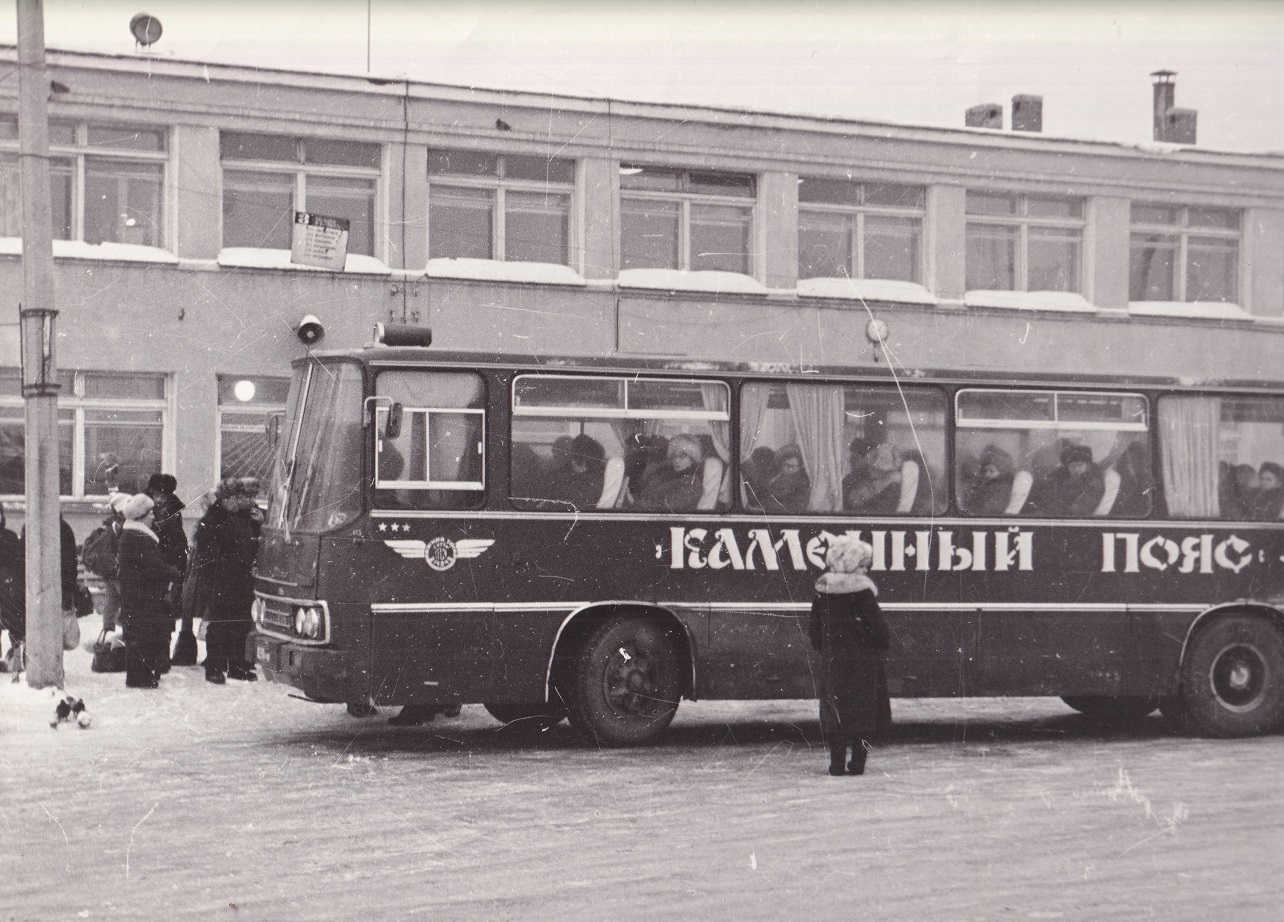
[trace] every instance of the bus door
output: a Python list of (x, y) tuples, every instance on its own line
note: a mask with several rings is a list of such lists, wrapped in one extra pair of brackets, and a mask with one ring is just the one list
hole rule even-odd
[(372, 684), (376, 701), (429, 701), (462, 697), (474, 701), (491, 682), (493, 603), (484, 594), (494, 582), (494, 533), (459, 513), (481, 508), (485, 498), (486, 387), (477, 373), (411, 369), (383, 369), (375, 379), (373, 450), (374, 466), (373, 536), (384, 545), (376, 571), (369, 574), (372, 624)]

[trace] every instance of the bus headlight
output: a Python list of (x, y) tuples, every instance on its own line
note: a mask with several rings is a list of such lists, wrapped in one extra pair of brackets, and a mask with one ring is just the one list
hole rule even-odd
[(301, 607), (295, 609), (294, 616), (294, 631), (296, 635), (308, 639), (320, 639), (324, 636), (325, 628), (324, 615), (319, 608), (312, 606)]
[(253, 622), (258, 626), (262, 625), (265, 617), (266, 605), (264, 601), (260, 598), (256, 597), (251, 607), (251, 614)]

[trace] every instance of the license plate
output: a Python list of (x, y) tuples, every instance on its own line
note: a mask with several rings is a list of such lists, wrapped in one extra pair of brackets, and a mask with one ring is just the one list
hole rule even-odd
[(272, 647), (268, 642), (262, 641), (258, 644), (256, 656), (257, 662), (266, 669), (275, 669), (275, 660)]

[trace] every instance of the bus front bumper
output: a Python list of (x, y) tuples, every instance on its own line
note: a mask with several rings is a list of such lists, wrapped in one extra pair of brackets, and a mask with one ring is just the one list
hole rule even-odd
[(365, 673), (354, 664), (352, 654), (337, 650), (307, 646), (257, 633), (252, 635), (254, 661), (263, 671), (268, 680), (297, 688), (309, 699), (323, 703), (344, 703), (354, 701), (364, 701), (368, 694)]

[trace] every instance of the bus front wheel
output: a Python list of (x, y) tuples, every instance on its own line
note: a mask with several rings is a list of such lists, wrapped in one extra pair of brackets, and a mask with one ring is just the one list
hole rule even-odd
[(1061, 699), (1067, 705), (1090, 719), (1104, 723), (1134, 723), (1143, 719), (1153, 712), (1159, 704), (1158, 699), (1142, 696), (1065, 696)]
[(681, 690), (680, 657), (673, 631), (647, 618), (634, 615), (609, 619), (593, 631), (579, 652), (570, 681), (570, 719), (576, 728), (600, 745), (627, 746), (647, 743), (661, 735), (675, 715)]
[(1187, 727), (1198, 734), (1217, 737), (1235, 737), (1264, 733), (1278, 726), (1284, 715), (1284, 634), (1264, 618), (1247, 615), (1235, 615), (1222, 618), (1195, 634), (1182, 667), (1181, 712)]

